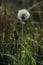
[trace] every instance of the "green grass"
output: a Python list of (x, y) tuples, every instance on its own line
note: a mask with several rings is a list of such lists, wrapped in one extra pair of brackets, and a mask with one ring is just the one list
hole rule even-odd
[[(42, 17), (43, 11), (41, 14), (41, 10), (40, 12), (42, 5), (43, 7), (43, 4), (37, 5), (38, 6), (34, 7), (32, 11), (30, 11), (30, 15), (31, 13), (29, 20), (27, 20), (25, 25), (23, 25), (20, 23), (19, 22), (17, 18), (17, 15), (15, 19), (13, 18), (12, 17), (12, 12), (16, 14), (16, 16), (19, 8), (16, 8), (16, 4), (15, 6), (13, 2), (13, 5), (12, 3), (8, 3), (8, 1), (6, 5), (7, 14), (10, 14), (5, 16), (7, 17), (6, 19), (6, 21), (4, 17), (3, 23), (5, 21), (5, 22), (4, 25), (6, 22), (6, 27), (3, 29), (7, 30), (4, 32), (5, 34), (4, 36), (2, 31), (1, 33), (0, 31), (0, 65), (10, 65), (8, 64), (13, 65), (41, 65), (41, 63), (43, 60), (43, 42), (41, 43), (40, 44), (41, 39), (39, 39), (43, 37), (43, 15)], [(18, 37), (18, 39), (15, 39), (13, 30), (16, 30), (16, 34)], [(10, 21), (9, 16), (11, 16), (11, 20)], [(3, 5), (5, 4), (2, 4), (2, 8), (4, 8)], [(1, 18), (0, 21), (1, 23)], [(2, 27), (1, 25), (0, 28)], [(10, 25), (11, 24), (13, 25)]]

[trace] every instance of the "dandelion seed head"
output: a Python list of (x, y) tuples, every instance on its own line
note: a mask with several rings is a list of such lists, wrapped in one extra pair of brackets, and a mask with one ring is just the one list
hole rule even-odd
[(20, 21), (23, 21), (23, 17), (25, 21), (26, 20), (30, 17), (30, 12), (29, 14), (28, 10), (24, 9), (22, 9), (18, 11), (18, 15), (17, 16)]

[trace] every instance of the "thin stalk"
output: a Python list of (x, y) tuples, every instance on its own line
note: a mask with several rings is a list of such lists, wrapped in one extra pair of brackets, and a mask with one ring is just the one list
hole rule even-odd
[(43, 0), (35, 4), (28, 9), (29, 11), (40, 4), (42, 4), (43, 2)]
[[(21, 24), (22, 28), (21, 31), (21, 35), (20, 46), (23, 47), (21, 46), (23, 43), (23, 23)], [(21, 53), (22, 48), (20, 48), (20, 64), (22, 60), (22, 57), (21, 59), (22, 56), (22, 51)]]

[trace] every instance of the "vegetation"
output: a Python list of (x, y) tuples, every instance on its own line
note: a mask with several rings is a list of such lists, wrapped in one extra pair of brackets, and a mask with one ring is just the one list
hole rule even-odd
[[(0, 0), (0, 65), (43, 65), (43, 1), (41, 0), (34, 0), (36, 1), (32, 0), (25, 0), (27, 1), (23, 0)], [(27, 23), (23, 25), (21, 22), (22, 21), (19, 21), (17, 17), (18, 11), (19, 10), (24, 8), (26, 8), (30, 13), (30, 18), (27, 20), (23, 22)]]

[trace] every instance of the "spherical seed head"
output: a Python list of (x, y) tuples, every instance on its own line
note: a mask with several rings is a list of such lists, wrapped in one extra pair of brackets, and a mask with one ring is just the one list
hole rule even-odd
[(18, 11), (18, 15), (17, 16), (20, 21), (23, 21), (23, 19), (26, 20), (30, 17), (30, 12), (29, 14), (28, 10), (24, 9), (22, 9)]

